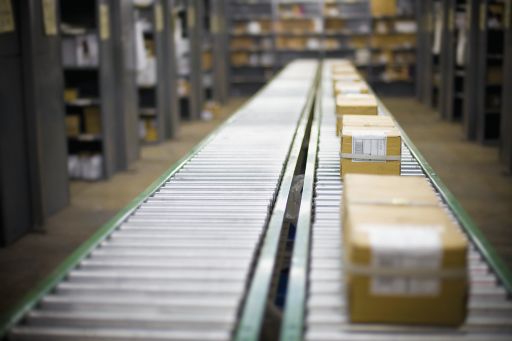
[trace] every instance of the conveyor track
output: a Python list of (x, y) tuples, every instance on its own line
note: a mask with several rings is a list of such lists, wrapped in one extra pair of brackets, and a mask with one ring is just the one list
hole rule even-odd
[[(290, 153), (296, 145), (301, 146), (303, 140), (295, 141), (296, 132), (306, 126), (318, 71), (318, 61), (299, 61), (292, 63), (240, 110), (209, 140), (118, 222), (70, 268), (54, 286), (46, 288), (47, 292), (34, 299), (15, 316), (8, 332), (8, 340), (231, 340), (235, 333), (261, 245), (265, 245), (266, 228), (273, 215), (274, 201), (285, 200), (277, 197), (288, 166)], [(304, 133), (296, 139), (304, 139)]]
[[(471, 287), (468, 317), (465, 324), (459, 328), (405, 327), (386, 325), (359, 325), (349, 323), (345, 309), (346, 303), (343, 280), (343, 248), (340, 217), (340, 208), (343, 185), (339, 173), (339, 138), (335, 133), (335, 109), (332, 90), (329, 61), (323, 65), (321, 89), (316, 97), (322, 96), (315, 111), (315, 119), (312, 130), (311, 140), (318, 139), (318, 145), (310, 144), (308, 162), (301, 206), (301, 214), (306, 211), (303, 221), (299, 221), (292, 263), (282, 336), (282, 340), (334, 341), (339, 340), (483, 340), (512, 340), (512, 302), (509, 295), (482, 254), (480, 249), (475, 246), (475, 241), (470, 234), (469, 266)], [(411, 153), (408, 146), (405, 142), (402, 147), (402, 157), (401, 176), (424, 176), (426, 181), (430, 181), (421, 165)], [(457, 218), (446, 202), (446, 198), (439, 194), (439, 200), (456, 222)], [(380, 103), (379, 114), (388, 114), (387, 110)], [(462, 230), (469, 234), (467, 230), (461, 225)], [(307, 192), (310, 185), (311, 193)], [(311, 209), (311, 215), (306, 214)]]

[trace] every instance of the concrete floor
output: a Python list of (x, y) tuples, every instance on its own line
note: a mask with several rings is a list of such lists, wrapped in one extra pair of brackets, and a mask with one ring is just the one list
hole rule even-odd
[[(220, 123), (241, 104), (242, 99), (230, 101), (219, 118), (209, 122), (187, 122), (182, 124), (179, 136), (176, 140), (142, 148), (141, 159), (128, 171), (117, 174), (111, 180), (93, 183), (71, 182), (71, 201), (70, 206), (48, 219), (45, 234), (29, 234), (11, 246), (0, 251), (0, 315), (8, 310), (38, 282), (44, 278), (75, 249), (119, 210), (127, 204)], [(420, 105), (412, 99), (394, 98), (385, 98), (384, 101), (436, 171), (496, 247), (508, 264), (512, 266), (512, 190), (512, 178), (500, 172), (497, 149), (468, 142), (463, 138), (460, 125), (441, 121), (436, 113)]]

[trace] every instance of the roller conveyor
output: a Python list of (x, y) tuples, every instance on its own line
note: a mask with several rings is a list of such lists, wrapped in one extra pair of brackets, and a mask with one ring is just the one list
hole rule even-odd
[[(512, 340), (512, 279), (480, 234), (405, 135), (402, 150), (401, 175), (425, 177), (438, 192), (440, 201), (472, 242), (468, 256), (471, 284), (468, 320), (459, 329), (350, 324), (345, 313), (340, 212), (342, 186), (339, 175), (339, 141), (335, 134), (335, 111), (328, 65), (324, 65), (319, 78), (317, 61), (296, 61), (288, 66), (215, 133), (175, 166), (73, 254), (48, 280), (36, 288), (0, 329), (9, 340), (259, 340), (276, 262), (284, 218), (293, 177), (296, 173), (303, 144), (309, 138), (303, 189), (281, 334), (283, 340)], [(379, 114), (389, 114), (381, 104)]]
[[(462, 230), (467, 233), (471, 242), (469, 254), (470, 282), (471, 287), (468, 307), (469, 311), (465, 324), (459, 328), (409, 327), (386, 325), (351, 324), (347, 317), (343, 279), (342, 242), (340, 208), (343, 185), (339, 175), (339, 138), (335, 133), (335, 111), (330, 74), (330, 68), (327, 61), (323, 68), (321, 91), (316, 95), (322, 99), (317, 103), (310, 141), (318, 140), (318, 144), (310, 143), (308, 154), (308, 161), (301, 205), (301, 211), (306, 210), (305, 219), (298, 223), (296, 240), (291, 269), (289, 288), (282, 331), (282, 340), (398, 340), (512, 340), (512, 303), (509, 292), (500, 284), (500, 279), (494, 272), (500, 268), (493, 268), (487, 262), (491, 257), (486, 258), (481, 254), (489, 251), (480, 249), (481, 239), (475, 237), (473, 231), (460, 224)], [(402, 145), (402, 159), (401, 176), (424, 176), (436, 189), (425, 169), (411, 152), (407, 143)], [(457, 215), (448, 204), (450, 199), (439, 193), (439, 200), (456, 222), (460, 223)], [(385, 108), (380, 103), (379, 114), (388, 114)], [(310, 215), (306, 214), (311, 210), (308, 205), (313, 207)]]
[(291, 178), (297, 165), (291, 161), (302, 145), (317, 79), (318, 61), (299, 61), (291, 64), (242, 108), (216, 133), (158, 184), (137, 199), (134, 205), (77, 252), (73, 259), (67, 261), (54, 277), (13, 316), (7, 327), (7, 340), (229, 340), (234, 336), (251, 282), (252, 273), (257, 265), (261, 247), (268, 247), (267, 228), (269, 222), (281, 216), (279, 201), (286, 202)]

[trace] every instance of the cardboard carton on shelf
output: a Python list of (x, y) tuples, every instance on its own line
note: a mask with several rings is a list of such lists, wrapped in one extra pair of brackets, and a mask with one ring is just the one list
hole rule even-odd
[(69, 114), (65, 116), (65, 120), (67, 137), (76, 137), (81, 134), (80, 133), (80, 118), (78, 114)]
[(79, 97), (79, 90), (75, 88), (66, 88), (64, 91), (64, 100), (67, 102), (72, 102), (78, 99)]
[(440, 206), (432, 189), (425, 179), (417, 177), (384, 176), (349, 174), (344, 178), (344, 195), (343, 202), (344, 274), (350, 321), (357, 323), (383, 323), (454, 326), (463, 323), (466, 313), (468, 287), (467, 270), (467, 240), (452, 220)]
[(397, 12), (397, 0), (371, 0), (371, 12), (373, 17), (392, 16), (396, 16)]
[(336, 134), (339, 135), (339, 132), (342, 126), (343, 115), (378, 115), (377, 100), (373, 94), (341, 94), (336, 96), (335, 100), (336, 104), (336, 113), (337, 117), (336, 124)]
[[(359, 118), (347, 115), (344, 119), (341, 134), (340, 159), (340, 172), (341, 176), (351, 173), (391, 175), (400, 175), (401, 155), (401, 136), (399, 131), (391, 120), (376, 115), (370, 116), (359, 116)], [(344, 122), (346, 117), (348, 117), (348, 122)]]
[(101, 116), (100, 112), (99, 107), (86, 107), (83, 112), (84, 116), (84, 131), (86, 134), (97, 135), (101, 133)]

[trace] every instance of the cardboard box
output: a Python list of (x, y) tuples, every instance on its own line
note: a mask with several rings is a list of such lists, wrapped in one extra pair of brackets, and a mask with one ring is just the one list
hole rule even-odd
[(342, 126), (343, 115), (378, 115), (377, 101), (374, 95), (370, 94), (342, 94), (336, 96), (336, 112), (337, 116), (336, 125), (336, 134), (339, 135), (339, 132)]
[(96, 135), (101, 133), (101, 116), (100, 111), (98, 107), (88, 107), (83, 110), (84, 117), (84, 133), (89, 134)]
[(79, 93), (78, 89), (74, 88), (66, 88), (64, 91), (64, 100), (67, 102), (72, 102), (78, 99), (79, 95)]
[(334, 92), (335, 96), (337, 96), (341, 94), (367, 94), (369, 93), (369, 89), (367, 84), (363, 82), (358, 82), (338, 80), (334, 82)]
[(401, 136), (399, 131), (395, 126), (386, 119), (382, 120), (380, 116), (361, 116), (361, 122), (356, 122), (360, 119), (349, 118), (349, 123), (346, 123), (344, 117), (341, 135), (340, 168), (340, 175), (344, 176), (349, 173), (393, 175), (400, 175), (401, 155)]
[(396, 16), (397, 12), (397, 0), (371, 0), (371, 10), (372, 16), (376, 17), (387, 16)]
[(343, 208), (344, 215), (345, 275), (349, 317), (352, 322), (445, 325), (459, 325), (465, 320), (468, 290), (467, 269), (467, 239), (439, 205), (435, 195), (425, 179), (413, 177), (371, 176), (350, 174), (345, 178)]
[(80, 133), (80, 117), (77, 115), (72, 115), (70, 114), (65, 116), (66, 132), (67, 136), (70, 137), (76, 137), (81, 134)]

